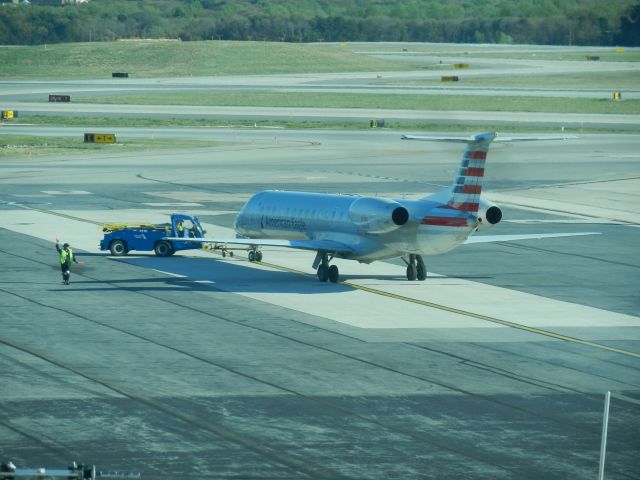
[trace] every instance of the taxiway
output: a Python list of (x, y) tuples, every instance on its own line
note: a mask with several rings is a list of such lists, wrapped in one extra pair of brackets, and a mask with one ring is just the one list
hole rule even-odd
[[(604, 393), (613, 391), (608, 448), (607, 479), (638, 479), (640, 409), (640, 320), (637, 315), (640, 268), (636, 253), (640, 232), (637, 137), (629, 135), (586, 135), (572, 141), (493, 146), (488, 157), (486, 194), (504, 207), (505, 219), (492, 233), (512, 233), (598, 231), (598, 235), (509, 244), (469, 245), (444, 256), (426, 258), (430, 276), (423, 282), (406, 282), (401, 263), (340, 264), (344, 284), (320, 284), (312, 274), (310, 253), (268, 249), (262, 264), (250, 264), (240, 251), (231, 259), (207, 251), (186, 252), (167, 259), (141, 254), (116, 259), (96, 250), (102, 221), (163, 221), (170, 210), (197, 213), (211, 234), (228, 232), (235, 212), (254, 191), (271, 188), (416, 197), (451, 182), (461, 155), (460, 146), (403, 142), (396, 132), (281, 131), (210, 129), (184, 129), (179, 135), (218, 140), (215, 147), (128, 153), (107, 145), (104, 153), (5, 159), (1, 169), (0, 288), (3, 310), (0, 322), (0, 452), (19, 465), (64, 465), (72, 459), (120, 470), (141, 470), (146, 478), (550, 478), (593, 478), (597, 472)], [(60, 283), (53, 237), (70, 242), (86, 266), (74, 272), (68, 288)], [(172, 135), (172, 130), (121, 129), (117, 138), (125, 143), (128, 135)]]

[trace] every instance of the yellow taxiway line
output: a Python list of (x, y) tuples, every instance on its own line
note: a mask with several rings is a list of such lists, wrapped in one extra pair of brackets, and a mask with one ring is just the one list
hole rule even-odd
[[(344, 281), (337, 284), (369, 293), (420, 305), (488, 322), (499, 324), (505, 326), (556, 339), (600, 349), (640, 359), (640, 353), (637, 353), (565, 335), (522, 324), (447, 306), (435, 303), (391, 293), (378, 289), (364, 286)], [(309, 276), (313, 276), (307, 273), (293, 269), (269, 263), (259, 262), (254, 262), (271, 268)]]

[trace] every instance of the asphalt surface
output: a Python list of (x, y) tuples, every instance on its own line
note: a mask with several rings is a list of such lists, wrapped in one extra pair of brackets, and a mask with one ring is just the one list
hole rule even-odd
[[(590, 135), (569, 141), (495, 146), (489, 155), (485, 191), (504, 208), (504, 220), (490, 234), (596, 231), (600, 235), (462, 247), (450, 254), (426, 259), (430, 275), (426, 282), (406, 282), (402, 265), (395, 262), (361, 266), (350, 261), (340, 265), (345, 285), (318, 284), (306, 256), (277, 250), (265, 252), (265, 265), (250, 265), (241, 251), (232, 259), (205, 252), (186, 252), (164, 260), (145, 253), (116, 260), (97, 249), (102, 221), (160, 221), (173, 210), (196, 212), (211, 232), (228, 230), (239, 207), (252, 193), (267, 188), (419, 197), (449, 183), (457, 170), (460, 146), (401, 141), (394, 132), (273, 131), (209, 129), (118, 129), (119, 142), (146, 134), (218, 140), (215, 147), (127, 153), (106, 145), (103, 153), (4, 159), (1, 167), (0, 346), (0, 458), (22, 466), (63, 466), (74, 460), (107, 469), (143, 471), (143, 478), (492, 478), (594, 478), (598, 469), (604, 394), (613, 393), (607, 449), (606, 479), (640, 479), (640, 333), (637, 248), (639, 232), (637, 136)], [(53, 237), (71, 242), (84, 266), (74, 270), (71, 286), (61, 285)], [(76, 135), (76, 130), (23, 129), (34, 134)]]
[[(228, 236), (236, 213), (251, 194), (266, 188), (417, 198), (449, 184), (457, 173), (461, 146), (401, 141), (398, 132), (261, 129), (167, 128), (114, 128), (119, 144), (80, 154), (3, 157), (0, 166), (0, 459), (22, 467), (62, 467), (74, 460), (108, 470), (141, 471), (144, 479), (288, 479), (311, 478), (591, 479), (597, 476), (605, 392), (612, 391), (605, 478), (640, 479), (640, 264), (638, 257), (640, 214), (637, 115), (571, 115), (474, 112), (427, 112), (326, 109), (223, 108), (190, 106), (180, 114), (231, 119), (405, 119), (476, 125), (509, 123), (545, 127), (580, 126), (629, 129), (628, 135), (584, 135), (570, 141), (494, 145), (490, 151), (483, 193), (502, 207), (505, 219), (488, 234), (593, 232), (589, 235), (535, 241), (470, 245), (426, 260), (429, 275), (425, 282), (407, 282), (401, 260), (364, 265), (342, 261), (340, 285), (318, 283), (311, 268), (312, 253), (266, 248), (262, 264), (248, 263), (244, 250), (224, 258), (217, 252), (191, 251), (162, 259), (143, 251), (118, 259), (97, 250), (103, 222), (163, 222), (173, 210), (197, 214), (211, 235)], [(384, 92), (434, 94), (610, 96), (607, 92), (586, 90), (433, 88), (411, 85), (449, 74), (446, 65), (465, 59), (475, 66), (465, 76), (636, 72), (635, 62), (547, 61), (543, 55), (582, 50), (544, 47), (494, 47), (532, 54), (526, 61), (477, 56), (474, 46), (441, 45), (437, 56), (426, 56), (401, 43), (406, 50), (396, 60), (445, 64), (444, 69), (420, 71), (76, 81), (0, 82), (0, 108), (53, 115), (166, 117), (175, 107), (45, 103), (49, 93), (95, 96), (133, 93), (239, 89), (284, 91)], [(216, 141), (213, 147), (127, 152), (121, 145), (149, 137)], [(53, 238), (70, 242), (83, 265), (74, 269), (71, 286), (62, 285)], [(87, 129), (2, 124), (0, 134), (80, 137)], [(390, 56), (368, 44), (354, 44), (366, 55)]]

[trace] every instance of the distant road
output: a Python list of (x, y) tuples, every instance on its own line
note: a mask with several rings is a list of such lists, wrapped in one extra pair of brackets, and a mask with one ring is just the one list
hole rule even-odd
[[(464, 86), (464, 79), (474, 77), (533, 77), (552, 74), (581, 73), (610, 73), (614, 78), (616, 73), (637, 72), (640, 76), (640, 66), (634, 63), (612, 62), (544, 62), (520, 64), (518, 60), (511, 60), (508, 67), (501, 62), (483, 59), (484, 68), (477, 70), (457, 70), (453, 69), (387, 72), (367, 72), (226, 76), (73, 80), (39, 81), (0, 81), (0, 102), (25, 101), (45, 101), (51, 93), (87, 96), (105, 96), (136, 93), (163, 93), (172, 92), (241, 90), (291, 92), (367, 93), (441, 95), (539, 96), (560, 97), (597, 98), (610, 99), (615, 88), (561, 88), (545, 87), (543, 78), (535, 88), (519, 87)], [(640, 99), (640, 85), (635, 89), (623, 89), (624, 99)], [(441, 76), (459, 76), (461, 83), (428, 84), (432, 82), (439, 82)], [(424, 81), (428, 85), (419, 85)]]

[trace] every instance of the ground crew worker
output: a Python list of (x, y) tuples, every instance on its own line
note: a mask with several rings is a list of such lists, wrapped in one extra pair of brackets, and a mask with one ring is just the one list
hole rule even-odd
[(68, 243), (63, 244), (61, 249), (59, 245), (59, 241), (56, 237), (56, 249), (60, 255), (59, 259), (60, 263), (63, 281), (64, 285), (69, 285), (70, 281), (70, 267), (72, 262), (79, 264), (72, 251)]
[(180, 220), (177, 225), (177, 233), (178, 237), (184, 237), (184, 233), (185, 229), (182, 220)]

